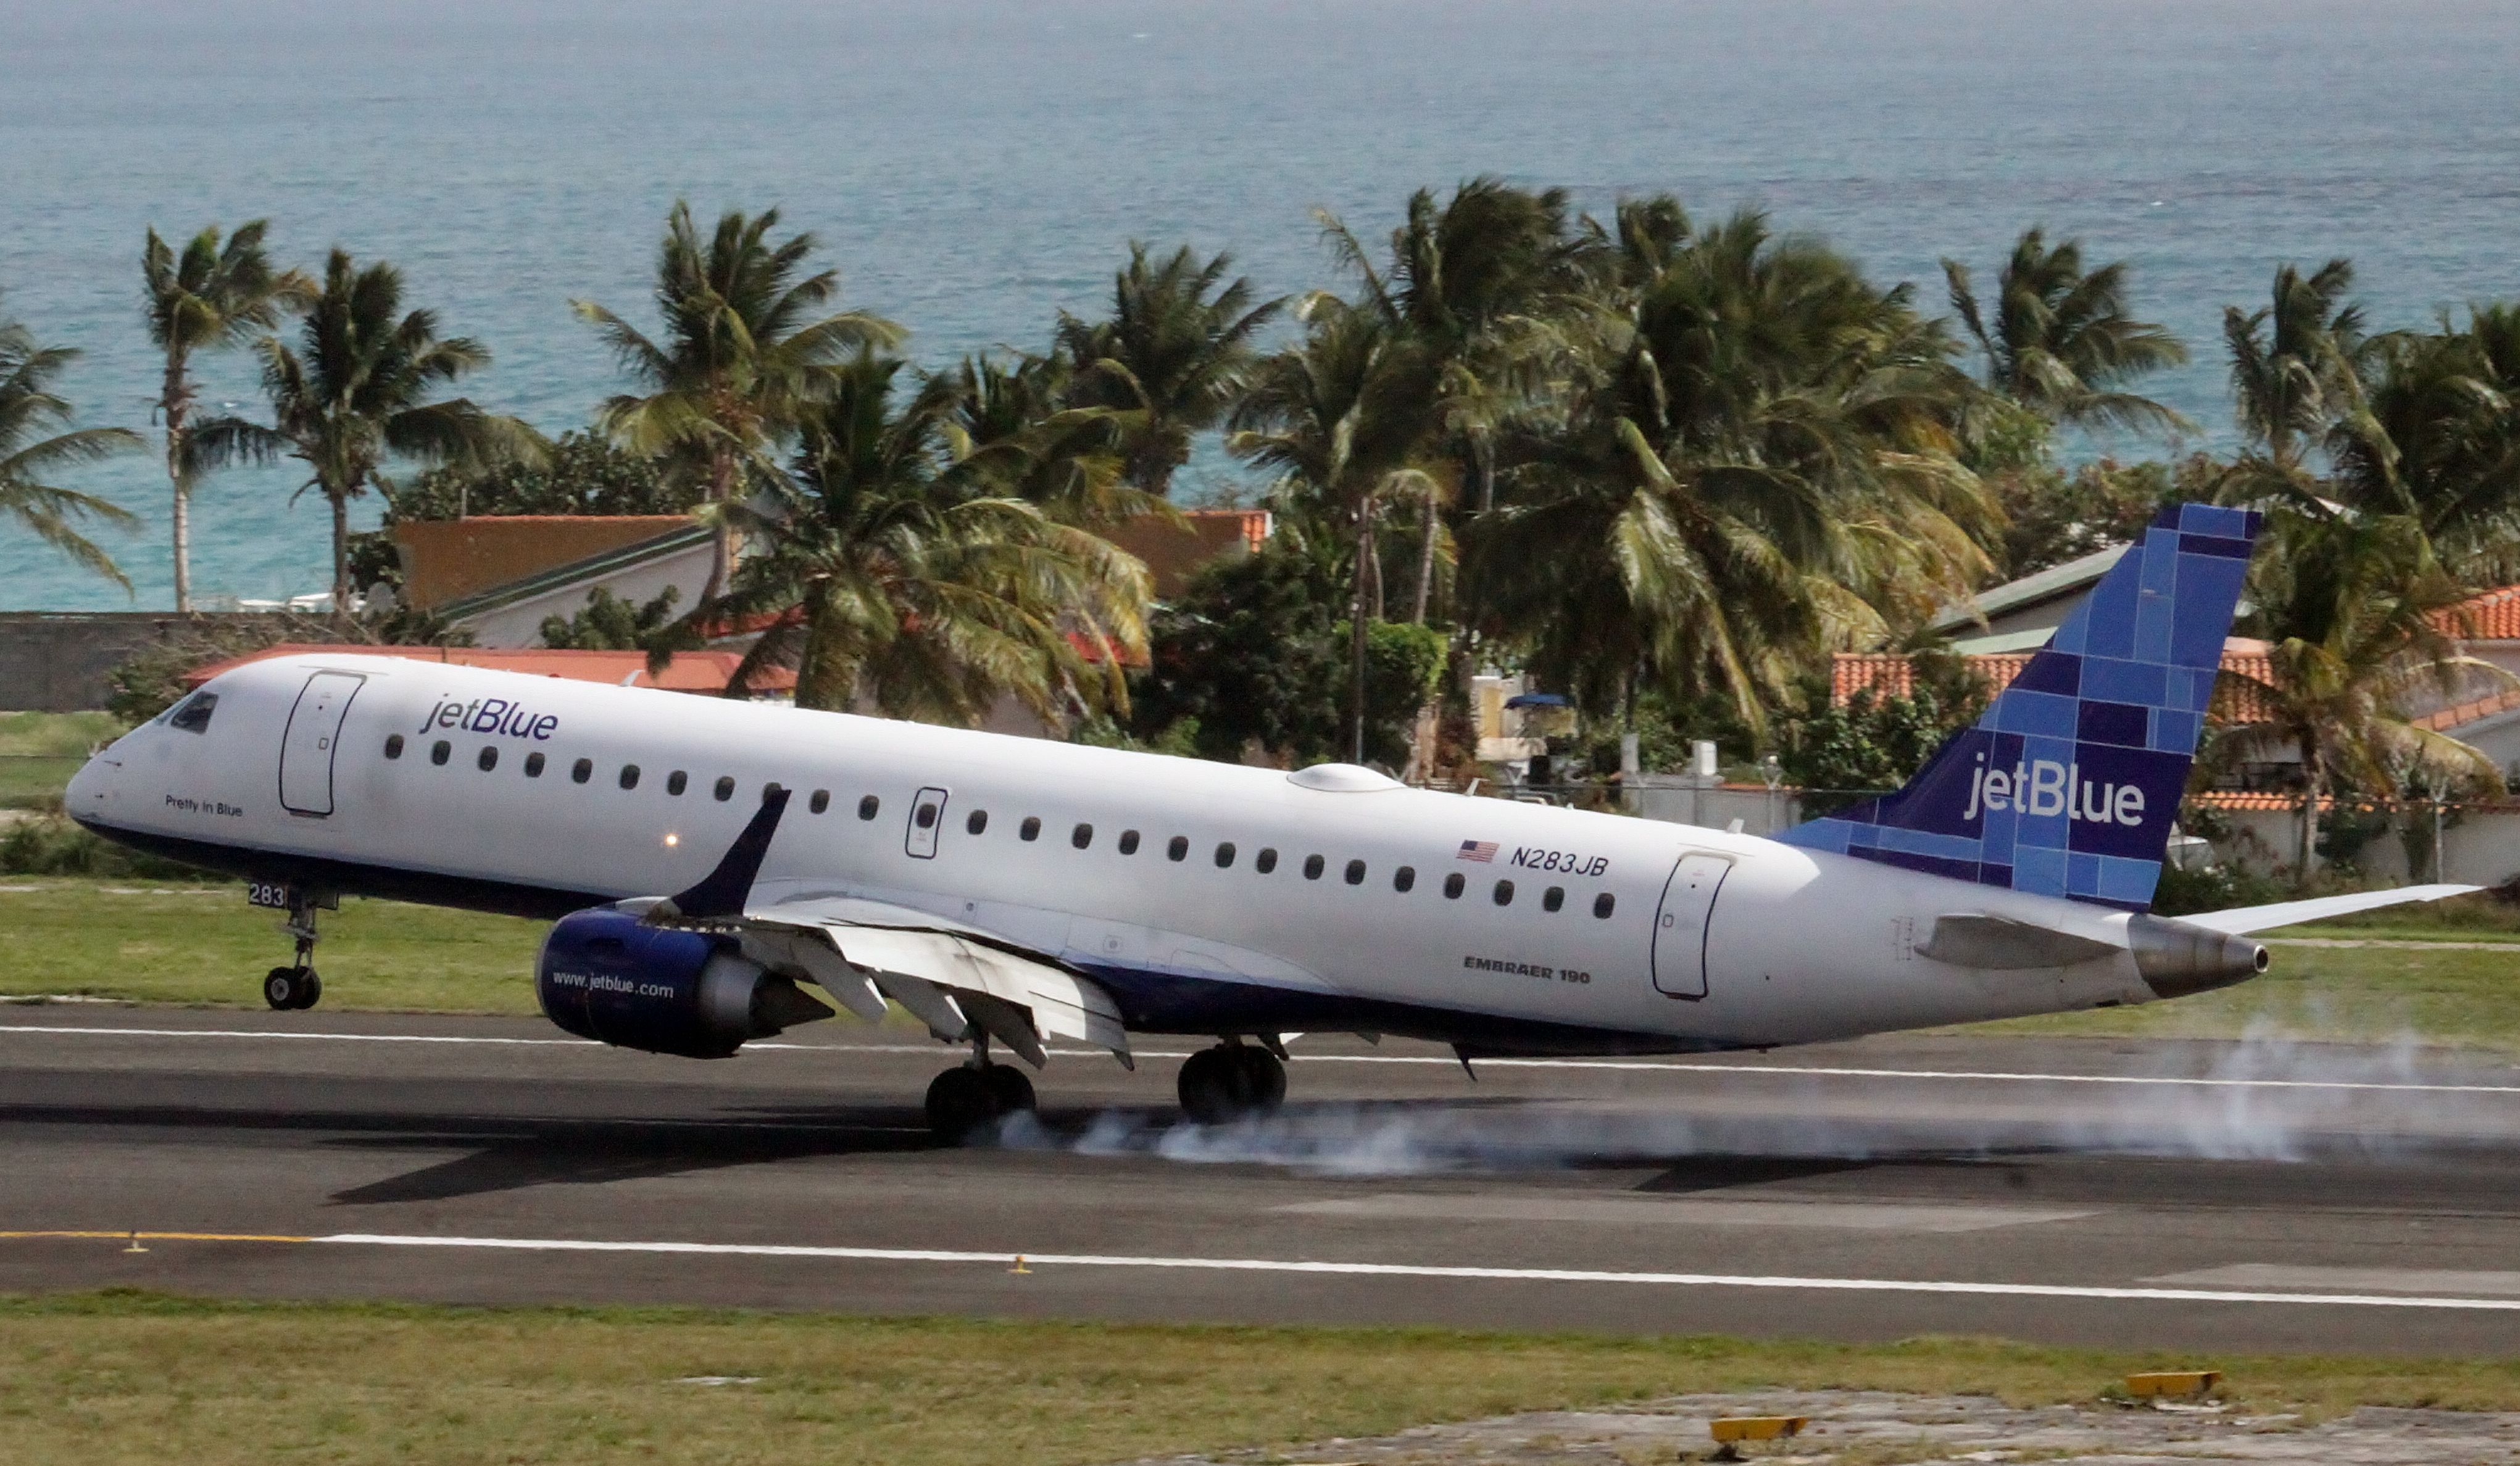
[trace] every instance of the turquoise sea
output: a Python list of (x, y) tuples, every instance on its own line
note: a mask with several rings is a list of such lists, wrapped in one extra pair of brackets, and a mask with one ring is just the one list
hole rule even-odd
[[(1572, 187), (1586, 205), (1670, 189), (1702, 216), (1756, 202), (1940, 299), (1939, 256), (1958, 253), (1990, 274), (2015, 233), (2036, 221), (2136, 263), (2138, 303), (2187, 336), (2198, 362), (2155, 389), (2228, 440), (2218, 331), (2225, 303), (2257, 301), (2277, 262), (2353, 255), (2379, 325), (2420, 325), (2438, 310), (2520, 289), (2520, 6), (2480, 0), (724, 0), (707, 6), (649, 0), (0, 1), (0, 310), (87, 354), (67, 384), (89, 422), (145, 426), (156, 372), (140, 324), (136, 259), (147, 225), (173, 234), (267, 214), (282, 254), (313, 265), (334, 243), (403, 266), (415, 299), (497, 354), (470, 394), (554, 430), (577, 424), (617, 380), (566, 302), (579, 295), (637, 311), (665, 209), (782, 206), (844, 273), (847, 300), (905, 322), (922, 360), (1043, 340), (1057, 309), (1092, 310), (1130, 238), (1228, 248), (1272, 292), (1332, 283), (1310, 211), (1327, 206), (1371, 235), (1387, 230), (1408, 191), (1482, 172)], [(278, 471), (220, 475), (200, 494), (196, 582), (209, 593), (275, 598), (325, 584), (325, 514)], [(168, 604), (162, 476), (137, 457), (80, 479), (149, 516), (146, 531), (112, 541), (148, 607)], [(134, 604), (0, 524), (0, 607), (114, 607)], [(242, 355), (210, 364), (211, 397), (250, 402), (253, 381)], [(1194, 487), (1213, 493), (1235, 470), (1211, 453)]]

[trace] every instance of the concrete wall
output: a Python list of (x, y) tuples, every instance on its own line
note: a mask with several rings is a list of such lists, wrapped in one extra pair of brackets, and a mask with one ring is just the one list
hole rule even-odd
[(1692, 777), (1677, 775), (1639, 775), (1624, 780), (1624, 803), (1629, 812), (1645, 818), (1714, 828), (1727, 828), (1735, 818), (1741, 821), (1743, 833), (1767, 837), (1801, 822), (1796, 790), (1782, 787), (1773, 793), (1763, 786), (1701, 781)]
[[(2468, 808), (2444, 821), (2439, 880), (2497, 887), (2520, 874), (2520, 806), (2489, 805)], [(2215, 845), (2216, 859), (2264, 874), (2290, 863), (2298, 844), (2299, 815), (2297, 810), (2233, 812), (2228, 818), (2235, 835)], [(2354, 862), (2364, 874), (2387, 881), (2421, 882), (2437, 878), (2430, 863), (2410, 873), (2407, 866), (2405, 844), (2393, 826), (2364, 844)]]
[(106, 678), (113, 668), (144, 647), (187, 626), (238, 619), (254, 613), (208, 614), (188, 617), (169, 612), (76, 613), (68, 612), (0, 612), (0, 711), (65, 712), (102, 709), (108, 690)]

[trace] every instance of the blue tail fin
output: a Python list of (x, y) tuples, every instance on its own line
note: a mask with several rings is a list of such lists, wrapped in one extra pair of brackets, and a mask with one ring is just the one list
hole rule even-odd
[(2261, 518), (2255, 512), (2188, 503), (2168, 508), (2113, 566), (1973, 727), (1953, 736), (1905, 788), (1785, 831), (1780, 840), (1959, 879), (2136, 911), (2149, 908)]

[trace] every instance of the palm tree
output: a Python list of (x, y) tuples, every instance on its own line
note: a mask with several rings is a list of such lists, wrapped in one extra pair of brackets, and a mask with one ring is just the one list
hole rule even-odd
[(2000, 274), (1992, 321), (1981, 308), (1966, 266), (1949, 257), (1943, 260), (1952, 305), (1986, 355), (1986, 386), (2053, 422), (2082, 426), (2105, 425), (2175, 430), (2188, 424), (2161, 403), (2118, 388), (2137, 378), (2187, 361), (2186, 348), (2158, 324), (2136, 320), (2127, 312), (2127, 263), (2119, 260), (2086, 272), (2079, 240), (2048, 245), (2042, 228), (2025, 231)]
[(2351, 261), (2337, 257), (2307, 278), (2289, 262), (2276, 270), (2270, 306), (2245, 314), (2235, 305), (2225, 310), (2225, 335), (2231, 362), (2230, 375), (2241, 425), (2264, 452), (2256, 478), (2297, 480), (2308, 450), (2321, 441), (2336, 422), (2362, 408), (2358, 362), (2364, 348), (2362, 309), (2342, 302), (2354, 280)]
[(1363, 303), (1427, 361), (1430, 373), (1424, 429), (1460, 466), (1454, 477), (1471, 483), (1481, 512), (1494, 506), (1496, 433), (1542, 387), (1567, 348), (1569, 326), (1584, 314), (1597, 242), (1572, 229), (1565, 190), (1527, 191), (1482, 175), (1463, 182), (1441, 206), (1427, 189), (1414, 193), (1389, 240), (1388, 263), (1378, 269), (1358, 238), (1334, 215), (1318, 214), (1328, 243), (1363, 286)]
[(70, 404), (52, 390), (53, 379), (79, 355), (74, 349), (40, 346), (22, 324), (0, 319), (0, 511), (79, 564), (129, 591), (130, 583), (108, 554), (78, 531), (88, 521), (125, 529), (137, 525), (137, 518), (105, 499), (45, 482), (52, 471), (98, 461), (144, 445), (140, 436), (122, 428), (68, 429), (73, 414)]
[(659, 248), (654, 300), (666, 329), (654, 339), (597, 303), (575, 300), (574, 310), (593, 325), (647, 394), (614, 396), (600, 409), (599, 422), (621, 445), (644, 455), (667, 455), (706, 483), (707, 513), (716, 524), (716, 556), (702, 600), (716, 597), (734, 571), (737, 546), (729, 509), (747, 477), (776, 478), (778, 451), (843, 363), (859, 351), (895, 346), (906, 334), (896, 324), (865, 312), (817, 313), (839, 292), (836, 270), (799, 277), (816, 244), (810, 233), (774, 243), (769, 238), (782, 217), (776, 208), (748, 218), (738, 210), (723, 214), (711, 236), (703, 241), (687, 203), (676, 202)]
[(889, 716), (969, 725), (981, 719), (1000, 695), (1013, 694), (1047, 722), (1058, 720), (1078, 698), (1125, 710), (1124, 661), (1145, 656), (1147, 581), (1143, 565), (1088, 532), (1057, 523), (1030, 503), (986, 492), (986, 482), (963, 471), (954, 452), (955, 382), (938, 378), (900, 401), (893, 386), (905, 364), (869, 352), (840, 368), (803, 422), (793, 472), (772, 482), (764, 509), (732, 505), (729, 517), (756, 535), (763, 549), (740, 566), (726, 596), (703, 609), (708, 616), (776, 616), (728, 689), (734, 696), (765, 666), (794, 662), (798, 706), (845, 709), (862, 697)]
[(1278, 497), (1338, 523), (1351, 550), (1351, 691), (1346, 741), (1352, 758), (1362, 762), (1365, 744), (1368, 622), (1383, 616), (1383, 593), (1375, 531), (1379, 516), (1395, 498), (1432, 494), (1433, 476), (1419, 458), (1434, 363), (1395, 329), (1386, 314), (1322, 293), (1307, 297), (1296, 310), (1306, 332), (1302, 340), (1259, 362), (1232, 418), (1231, 452), (1278, 474)]
[(2295, 872), (2306, 884), (2316, 865), (2317, 803), (2339, 776), (2368, 787), (2396, 789), (2410, 765), (2500, 785), (2498, 770), (2480, 750), (2409, 721), (2407, 703), (2429, 682), (2439, 696), (2453, 695), (2465, 679), (2478, 676), (2509, 684), (2509, 675), (2458, 652), (2443, 617), (2466, 593), (2439, 564), (2419, 521), (2411, 516), (2356, 514), (2286, 504), (2273, 509), (2251, 567), (2243, 627), (2268, 642), (2272, 676), (2262, 679), (2225, 673), (2253, 690), (2273, 715), (2261, 728), (2240, 731), (2236, 748), (2254, 743), (2289, 746), (2298, 752), (2305, 783)]
[(1259, 301), (1248, 278), (1226, 279), (1234, 261), (1223, 252), (1201, 262), (1187, 244), (1160, 261), (1151, 261), (1146, 244), (1132, 241), (1130, 262), (1115, 275), (1111, 318), (1090, 324), (1062, 311), (1056, 333), (1057, 349), (1075, 367), (1071, 400), (1122, 414), (1126, 477), (1138, 490), (1160, 497), (1168, 495), (1173, 474), (1189, 458), (1191, 439), (1223, 419), (1255, 356), (1253, 338), (1282, 308), (1280, 300)]
[(302, 307), (313, 291), (312, 283), (296, 270), (274, 271), (262, 245), (267, 222), (256, 218), (242, 225), (223, 241), (215, 224), (200, 231), (179, 254), (151, 228), (142, 258), (150, 337), (164, 359), (157, 414), (165, 430), (165, 464), (172, 487), (174, 606), (180, 613), (191, 610), (190, 550), (190, 500), (196, 471), (189, 453), (191, 416), (198, 391), (189, 367), (195, 352), (234, 346), (275, 328), (283, 310)]
[(297, 349), (272, 335), (261, 338), (262, 381), (275, 418), (270, 427), (232, 416), (206, 421), (195, 427), (194, 452), (202, 465), (295, 458), (309, 473), (299, 492), (318, 491), (332, 511), (333, 616), (345, 622), (350, 610), (348, 504), (377, 484), (379, 472), (391, 457), (434, 465), (485, 466), (518, 458), (539, 458), (543, 440), (521, 422), (485, 413), (469, 399), (429, 400), (436, 390), (488, 364), (489, 352), (470, 337), (441, 337), (433, 311), (402, 311), (403, 278), (389, 262), (358, 267), (346, 250), (332, 250), (319, 290), (306, 309)]
[(2340, 500), (2368, 512), (2414, 516), (2453, 573), (2469, 584), (2501, 584), (2520, 571), (2520, 305), (2475, 306), (2463, 331), (2445, 317), (2436, 333), (2394, 333), (2371, 343), (2367, 411), (2350, 416), (2328, 435)]
[(1533, 666), (1594, 707), (1632, 699), (1639, 676), (1652, 676), (1682, 698), (1721, 691), (1753, 728), (1798, 670), (1825, 651), (1876, 641), (1981, 574), (1998, 517), (1984, 486), (1958, 462), (1958, 428), (1976, 389), (1953, 364), (1954, 342), (1913, 310), (1907, 288), (1876, 289), (1843, 257), (1809, 240), (1773, 238), (1762, 215), (1747, 211), (1716, 229), (1635, 251), (1618, 270), (1628, 282), (1624, 320), (1604, 332), (1576, 382), (1563, 423), (1545, 421), (1508, 440), (1505, 501), (1465, 533), (1465, 578), (1483, 629), (1531, 639)]
[(948, 378), (952, 403), (948, 430), (961, 474), (996, 495), (1026, 500), (1058, 523), (1099, 531), (1147, 514), (1187, 524), (1167, 501), (1132, 485), (1125, 477), (1125, 414), (1102, 408), (1063, 406), (1076, 371), (1062, 355), (1025, 355), (1011, 364), (993, 356), (966, 358)]

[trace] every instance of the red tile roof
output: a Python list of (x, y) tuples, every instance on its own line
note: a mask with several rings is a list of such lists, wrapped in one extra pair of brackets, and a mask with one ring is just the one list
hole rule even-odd
[[(2235, 638), (2227, 641), (2222, 666), (2225, 679), (2218, 688), (2212, 717), (2223, 724), (2263, 722), (2270, 716), (2262, 695), (2240, 678), (2272, 682), (2272, 665), (2264, 643)], [(1841, 705), (1858, 690), (1870, 689), (1877, 698), (1912, 694), (1917, 679), (1910, 657), (1897, 653), (1839, 653), (1832, 659), (1831, 701)], [(2019, 675), (2035, 652), (1970, 654), (1961, 658), (1968, 668), (1987, 680), (1991, 690), (2000, 691)]]
[[(193, 670), (183, 680), (194, 687), (236, 667), (277, 656), (311, 654), (388, 656), (614, 685), (706, 693), (722, 692), (742, 657), (739, 650), (710, 650), (676, 653), (661, 674), (650, 675), (645, 651), (495, 648), (309, 644), (284, 644), (256, 652), (210, 663)], [(751, 689), (756, 692), (791, 692), (796, 678), (791, 670), (768, 668), (752, 678)]]
[(2485, 592), (2434, 614), (2432, 620), (2435, 627), (2447, 635), (2477, 641), (2520, 641), (2520, 584)]

